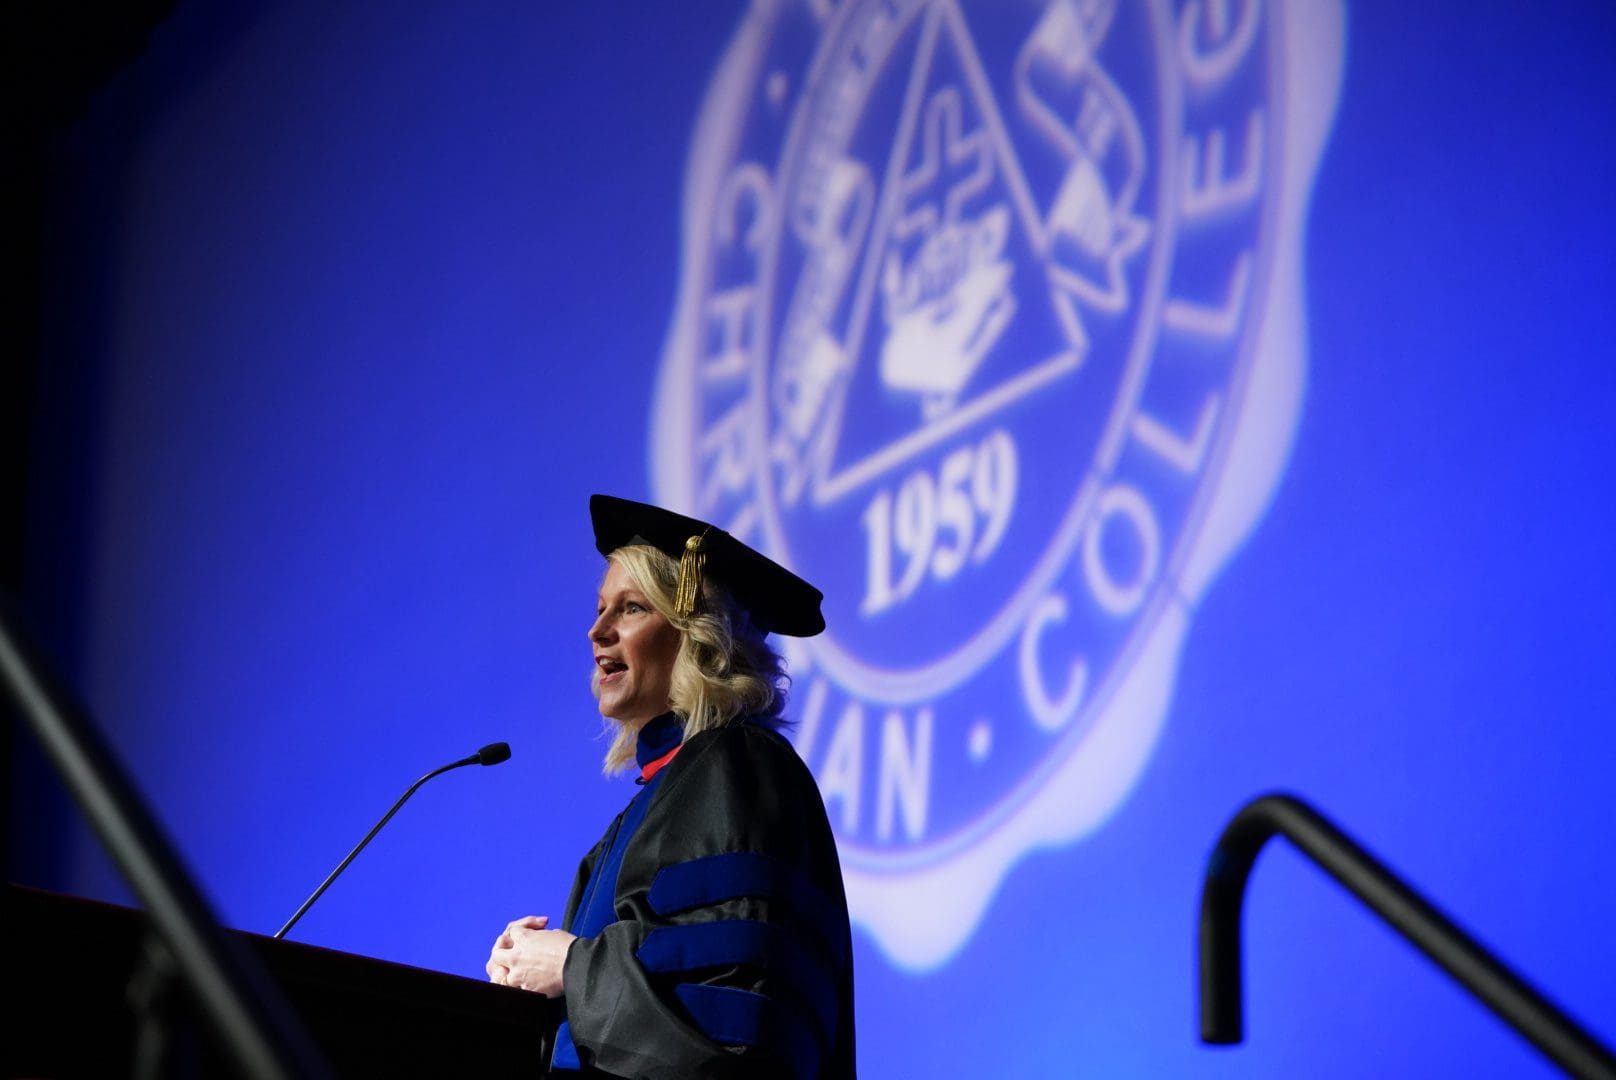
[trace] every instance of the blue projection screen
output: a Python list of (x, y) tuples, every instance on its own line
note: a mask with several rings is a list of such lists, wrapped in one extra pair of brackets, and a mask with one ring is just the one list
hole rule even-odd
[[(272, 933), (413, 779), (496, 740), (515, 752), (499, 770), (458, 770), (423, 789), (305, 917), (293, 938), (475, 979), (505, 922), (560, 911), (578, 861), (633, 789), (599, 773), (606, 742), (589, 694), (587, 630), (599, 573), (585, 506), (592, 491), (658, 502), (719, 523), (824, 588), (828, 633), (788, 645), (794, 743), (817, 777), (839, 839), (855, 927), (860, 1063), (866, 1076), (1553, 1076), (1551, 1063), (1282, 841), (1259, 857), (1246, 906), (1247, 1041), (1214, 1049), (1197, 1041), (1195, 937), (1203, 871), (1223, 824), (1259, 795), (1289, 791), (1321, 810), (1601, 1040), (1616, 1043), (1616, 875), (1609, 857), (1616, 679), (1613, 225), (1616, 14), (1608, 4), (1051, 0), (402, 5), (182, 3), (52, 139), (25, 588), (70, 676), (228, 926)], [(44, 797), (12, 811), (36, 883), (111, 900), (128, 895), (73, 817)]]

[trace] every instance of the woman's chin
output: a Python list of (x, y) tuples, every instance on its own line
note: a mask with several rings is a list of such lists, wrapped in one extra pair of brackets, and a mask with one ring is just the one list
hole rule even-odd
[(601, 710), (602, 716), (613, 723), (630, 730), (638, 731), (662, 712), (647, 712), (643, 710), (609, 710), (604, 706)]

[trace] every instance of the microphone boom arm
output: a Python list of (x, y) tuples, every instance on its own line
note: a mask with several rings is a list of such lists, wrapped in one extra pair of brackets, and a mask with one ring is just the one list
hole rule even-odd
[(447, 771), (473, 764), (490, 765), (500, 763), (510, 757), (508, 744), (496, 743), (482, 748), (476, 754), (440, 767), (424, 775), (408, 788), (385, 814), (358, 843), (273, 936), (279, 940), (288, 932), (414, 793), (429, 780)]

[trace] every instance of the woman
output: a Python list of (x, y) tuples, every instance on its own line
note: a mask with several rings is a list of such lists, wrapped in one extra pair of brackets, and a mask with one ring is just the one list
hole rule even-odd
[(593, 684), (601, 713), (615, 730), (605, 771), (636, 770), (638, 790), (579, 868), (560, 930), (538, 915), (513, 921), (496, 941), (486, 968), (492, 981), (566, 999), (551, 1058), (552, 1069), (629, 1077), (851, 1077), (855, 1074), (852, 963), (847, 910), (835, 845), (814, 778), (781, 735), (784, 675), (767, 633), (810, 636), (824, 629), (820, 591), (719, 529), (647, 504), (598, 495), (590, 503), (597, 547), (608, 560), (590, 633), (595, 662)]

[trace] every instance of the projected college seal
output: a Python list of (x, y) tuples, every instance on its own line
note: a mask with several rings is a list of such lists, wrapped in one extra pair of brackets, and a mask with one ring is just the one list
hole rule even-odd
[(1006, 872), (1027, 852), (1068, 843), (1100, 825), (1128, 794), (1160, 733), (1195, 602), (1262, 513), (1287, 457), (1304, 381), (1299, 245), (1307, 191), (1333, 109), (1340, 55), (1340, 7), (1317, 2), (1304, 14), (1251, 2), (1128, 3), (1094, 0), (1020, 4), (894, 1), (756, 4), (743, 21), (711, 84), (689, 157), (681, 289), (658, 386), (651, 453), (656, 499), (725, 526), (825, 589), (828, 632), (792, 651), (794, 740), (818, 778), (841, 843), (852, 913), (896, 963), (915, 970), (940, 965), (968, 938)]

